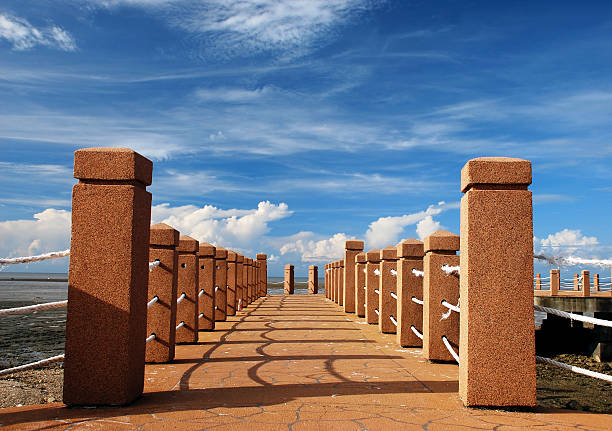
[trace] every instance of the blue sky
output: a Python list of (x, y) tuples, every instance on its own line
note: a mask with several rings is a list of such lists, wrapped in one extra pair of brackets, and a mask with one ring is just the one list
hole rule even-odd
[[(612, 7), (606, 2), (543, 2), (319, 0), (299, 1), (247, 0), (88, 0), (24, 1), (4, 0), (0, 8), (0, 255), (15, 256), (63, 249), (69, 246), (73, 151), (88, 146), (127, 146), (154, 160), (153, 222), (166, 221), (183, 233), (252, 255), (260, 251), (272, 256), (270, 275), (280, 275), (284, 263), (295, 263), (298, 274), (313, 263), (322, 264), (339, 255), (346, 238), (365, 239), (367, 248), (386, 246), (442, 228), (459, 232), (460, 169), (469, 159), (480, 156), (517, 156), (533, 161), (535, 249), (605, 258), (611, 256), (612, 232), (607, 228), (611, 206), (612, 150)], [(66, 271), (66, 260), (9, 268), (27, 271)]]

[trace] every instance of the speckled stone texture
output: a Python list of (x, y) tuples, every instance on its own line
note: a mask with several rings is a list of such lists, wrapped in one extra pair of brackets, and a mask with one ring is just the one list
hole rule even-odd
[(357, 254), (363, 251), (364, 245), (364, 241), (350, 240), (345, 243), (344, 265), (343, 284), (343, 303), (344, 311), (348, 313), (355, 313), (355, 258)]
[(213, 245), (206, 243), (200, 243), (198, 250), (199, 286), (198, 294), (199, 310), (199, 330), (211, 331), (215, 329), (215, 320), (214, 316), (215, 300), (214, 290), (215, 282), (215, 263), (214, 258), (216, 249)]
[(255, 299), (259, 299), (262, 295), (261, 294), (261, 281), (260, 272), (261, 266), (259, 261), (255, 260), (254, 259), (255, 287)]
[(125, 405), (139, 397), (143, 389), (146, 324), (146, 305), (148, 278), (148, 247), (150, 228), (151, 198), (145, 187), (151, 183), (152, 162), (130, 150), (114, 148), (77, 150), (75, 157), (74, 176), (81, 181), (73, 187), (72, 204), (72, 228), (68, 291), (64, 371), (63, 401), (69, 405)]
[(188, 236), (181, 236), (179, 239), (179, 244), (177, 248), (178, 256), (178, 277), (177, 300), (184, 292), (187, 296), (179, 303), (177, 303), (177, 315), (176, 319), (177, 323), (182, 321), (186, 324), (176, 332), (176, 343), (192, 343), (198, 341), (199, 322), (198, 315), (198, 303), (199, 279), (198, 260), (197, 253), (199, 246), (199, 242)]
[(324, 267), (324, 287), (325, 297), (328, 298), (328, 265), (327, 263)]
[(226, 315), (231, 316), (235, 315), (236, 311), (236, 283), (237, 279), (236, 266), (236, 253), (232, 251), (228, 250), (227, 257), (227, 291), (226, 296), (227, 302)]
[(330, 272), (331, 276), (330, 297), (331, 301), (336, 302), (337, 302), (336, 297), (338, 289), (337, 290), (338, 274), (338, 262), (336, 261), (331, 263), (331, 270)]
[(256, 298), (255, 291), (256, 280), (255, 277), (255, 264), (253, 259), (249, 257), (248, 262), (249, 262), (248, 273), (248, 281), (249, 289), (248, 287), (249, 295), (249, 303), (250, 303), (254, 302)]
[(310, 265), (309, 268), (308, 289), (309, 294), (317, 294), (318, 292), (318, 267), (315, 265)]
[(355, 272), (355, 313), (360, 317), (365, 317), (365, 297), (366, 275), (365, 273), (366, 269), (366, 253), (362, 252), (356, 255)]
[(290, 264), (286, 264), (288, 265), (285, 265), (284, 274), (284, 294), (293, 294), (294, 292), (294, 266)]
[(379, 289), (379, 275), (375, 275), (375, 270), (380, 270), (380, 250), (374, 249), (366, 252), (366, 257), (367, 261), (366, 266), (366, 291), (365, 314), (365, 319), (368, 324), (378, 324), (379, 318), (375, 311), (377, 309), (379, 300), (378, 294), (374, 291)]
[(343, 306), (344, 304), (344, 261), (343, 259), (339, 261), (338, 265), (338, 285), (337, 283), (338, 288), (337, 297), (339, 306)]
[(397, 319), (398, 323), (397, 330), (397, 343), (403, 347), (422, 347), (422, 340), (410, 329), (413, 325), (418, 331), (423, 332), (423, 306), (414, 302), (412, 296), (423, 301), (423, 277), (416, 276), (412, 271), (414, 269), (423, 271), (424, 244), (420, 241), (415, 239), (408, 239), (397, 245), (398, 260), (397, 275), (397, 288), (398, 304)]
[(454, 358), (443, 343), (442, 337), (446, 336), (450, 344), (458, 352), (459, 344), (459, 317), (457, 313), (453, 312), (443, 319), (448, 313), (449, 309), (441, 304), (444, 299), (450, 304), (457, 305), (459, 297), (459, 277), (455, 274), (447, 274), (440, 268), (444, 265), (453, 266), (459, 266), (459, 257), (455, 254), (459, 250), (460, 240), (458, 236), (443, 230), (439, 230), (424, 239), (424, 248), (425, 254), (424, 259), (423, 300), (423, 356), (427, 359), (433, 361), (445, 361), (454, 362)]
[(244, 256), (238, 253), (237, 252), (236, 259), (236, 307), (237, 311), (241, 311), (244, 306), (243, 299), (243, 289), (244, 291), (243, 282), (243, 274), (244, 270), (243, 266), (244, 262)]
[(149, 275), (148, 293), (147, 302), (156, 296), (160, 299), (148, 309), (147, 318), (147, 336), (152, 333), (157, 336), (146, 345), (145, 361), (152, 363), (161, 363), (173, 361), (175, 353), (176, 315), (177, 306), (176, 302), (178, 277), (178, 255), (176, 248), (179, 244), (179, 232), (171, 227), (163, 223), (159, 223), (150, 227), (149, 262), (160, 260), (160, 265), (152, 270)]
[(531, 163), (525, 160), (505, 158), (480, 158), (469, 161), (463, 169), (461, 189), (465, 193), (461, 202), (461, 323), (459, 391), (463, 403), (468, 406), (534, 406), (536, 402), (535, 352), (533, 298), (533, 223), (532, 194), (527, 189), (531, 181)]
[(249, 258), (245, 257), (243, 258), (243, 262), (242, 269), (243, 267), (242, 275), (243, 273), (242, 281), (243, 285), (242, 294), (242, 306), (243, 308), (248, 307), (249, 303), (248, 298), (248, 259)]
[(397, 279), (396, 275), (392, 274), (391, 270), (397, 270), (397, 250), (396, 246), (391, 246), (385, 248), (380, 251), (380, 259), (381, 257), (380, 270), (381, 274), (379, 277), (379, 299), (378, 308), (380, 313), (379, 320), (379, 330), (384, 333), (396, 333), (396, 325), (391, 321), (390, 317), (397, 318), (397, 301), (390, 295), (396, 293)]
[(257, 254), (256, 256), (257, 260), (260, 264), (260, 279), (261, 291), (260, 296), (267, 296), (267, 284), (268, 280), (267, 271), (267, 254)]
[(227, 299), (227, 250), (221, 247), (216, 247), (215, 258), (215, 321), (223, 321), (226, 319)]

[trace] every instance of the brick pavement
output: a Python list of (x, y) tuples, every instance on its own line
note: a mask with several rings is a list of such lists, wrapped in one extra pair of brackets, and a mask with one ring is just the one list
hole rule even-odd
[(322, 295), (293, 295), (264, 297), (225, 322), (219, 322), (216, 332), (200, 332), (200, 343), (177, 346), (174, 363), (147, 365), (145, 375), (145, 395), (128, 407), (90, 409), (68, 408), (59, 403), (0, 410), (0, 424), (9, 429), (78, 430), (82, 429), (143, 430), (173, 429), (188, 430), (395, 430), (512, 430), (533, 428), (563, 430), (587, 429), (610, 430), (612, 416), (560, 410), (536, 410), (532, 412), (515, 412), (464, 408), (458, 398), (457, 366), (452, 364), (430, 364), (423, 359), (420, 349), (398, 348), (394, 334), (380, 334), (376, 325), (369, 325), (353, 314), (347, 314)]

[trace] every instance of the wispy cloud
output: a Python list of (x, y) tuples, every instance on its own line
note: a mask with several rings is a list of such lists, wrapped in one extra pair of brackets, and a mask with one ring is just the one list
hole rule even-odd
[(4, 39), (13, 45), (13, 49), (17, 51), (31, 49), (39, 45), (46, 46), (65, 51), (75, 51), (77, 46), (73, 36), (61, 27), (54, 25), (42, 28), (36, 28), (25, 19), (23, 18), (0, 13), (0, 39)]

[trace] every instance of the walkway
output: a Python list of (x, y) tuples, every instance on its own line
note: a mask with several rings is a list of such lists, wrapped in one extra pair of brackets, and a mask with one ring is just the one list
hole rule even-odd
[(177, 346), (177, 360), (171, 364), (148, 365), (146, 369), (145, 396), (132, 405), (124, 408), (69, 409), (58, 403), (0, 410), (0, 423), (10, 429), (80, 430), (102, 428), (116, 430), (132, 429), (227, 430), (255, 431), (260, 430), (454, 430), (478, 429), (515, 430), (539, 426), (543, 429), (610, 429), (612, 416), (565, 411), (522, 413), (464, 408), (458, 399), (457, 366), (450, 364), (429, 364), (423, 360), (419, 349), (399, 349), (395, 343), (395, 336), (380, 334), (376, 326), (362, 324), (363, 320), (347, 314), (322, 296), (296, 296), (269, 296), (251, 304), (246, 312), (218, 325), (220, 329), (212, 333), (200, 333), (200, 344)]

